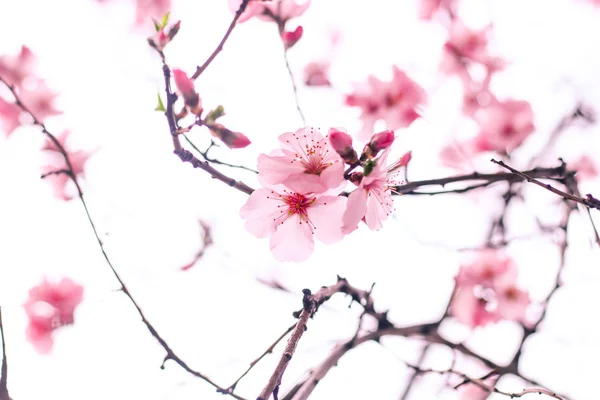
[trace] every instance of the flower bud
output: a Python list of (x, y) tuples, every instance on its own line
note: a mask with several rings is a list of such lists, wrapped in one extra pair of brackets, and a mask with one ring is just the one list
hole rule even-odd
[(373, 158), (381, 151), (391, 146), (395, 139), (394, 132), (390, 130), (388, 130), (373, 135), (369, 143), (365, 147), (363, 151), (364, 157), (368, 159)]
[(299, 41), (303, 34), (303, 28), (302, 26), (298, 26), (294, 31), (283, 31), (281, 34), (281, 38), (283, 42), (284, 46), (286, 50), (290, 48), (296, 44)]
[(251, 143), (249, 139), (243, 134), (238, 132), (234, 132), (226, 128), (220, 124), (215, 124), (213, 125), (207, 125), (212, 135), (220, 139), (227, 147), (232, 148), (243, 148), (247, 146)]
[(190, 108), (190, 111), (196, 115), (200, 116), (202, 112), (202, 106), (200, 98), (194, 87), (194, 82), (188, 78), (184, 71), (177, 69), (173, 70), (174, 81), (178, 91), (183, 98), (186, 106)]
[(342, 131), (335, 128), (331, 128), (328, 135), (329, 137), (329, 141), (334, 150), (338, 153), (347, 164), (351, 164), (356, 162), (358, 160), (356, 151), (352, 148), (352, 137), (346, 133)]

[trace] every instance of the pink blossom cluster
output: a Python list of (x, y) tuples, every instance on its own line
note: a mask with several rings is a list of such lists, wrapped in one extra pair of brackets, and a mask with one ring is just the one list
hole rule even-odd
[[(463, 85), (463, 114), (479, 124), (479, 132), (475, 138), (445, 148), (442, 153), (442, 159), (447, 165), (456, 166), (480, 153), (490, 151), (504, 154), (518, 148), (535, 130), (533, 110), (527, 101), (514, 99), (499, 99), (491, 91), (490, 84), (494, 74), (503, 69), (505, 62), (499, 58), (490, 54), (488, 48), (488, 37), (492, 29), (491, 25), (481, 30), (472, 30), (456, 17), (452, 16), (448, 39), (443, 48), (443, 58), (439, 70), (448, 75), (458, 75)], [(480, 80), (474, 77), (477, 68), (483, 69), (484, 75)]]
[[(50, 91), (42, 79), (38, 78), (34, 73), (35, 57), (29, 48), (23, 46), (19, 54), (15, 56), (0, 56), (0, 78), (14, 90), (22, 104), (34, 117), (37, 122), (44, 123), (47, 117), (62, 114), (55, 109), (52, 103), (56, 95)], [(53, 141), (48, 137), (45, 145), (42, 150), (49, 156), (49, 161), (44, 166), (42, 171), (44, 175), (48, 174), (45, 179), (51, 183), (56, 197), (63, 200), (68, 200), (74, 197), (65, 190), (68, 183), (71, 179), (64, 156), (66, 154), (69, 158), (73, 174), (82, 177), (84, 172), (84, 165), (92, 153), (80, 150), (71, 150), (66, 146), (66, 141), (70, 133), (66, 130), (57, 140), (67, 152), (63, 154)], [(15, 100), (9, 101), (0, 96), (0, 128), (9, 136), (17, 128), (22, 125), (22, 121), (25, 111)]]
[(451, 304), (450, 312), (460, 322), (472, 327), (484, 326), (490, 323), (494, 323), (500, 320), (511, 320), (526, 323), (526, 312), (530, 302), (529, 294), (517, 286), (518, 269), (514, 262), (499, 250), (487, 249), (478, 254), (474, 262), (462, 266), (456, 279), (456, 291)]
[[(34, 74), (35, 57), (28, 47), (22, 46), (20, 52), (15, 56), (10, 56), (6, 55), (0, 56), (0, 78), (15, 90), (21, 101), (39, 122), (44, 122), (47, 117), (58, 115), (61, 113), (56, 110), (52, 104), (56, 96), (48, 87), (45, 82)], [(8, 137), (17, 128), (22, 124), (21, 120), (23, 116), (23, 109), (14, 101), (10, 101), (0, 96), (0, 128)]]
[[(374, 135), (359, 157), (353, 148), (351, 135), (333, 127), (325, 138), (316, 128), (307, 127), (294, 132), (283, 133), (279, 138), (280, 148), (268, 154), (261, 154), (258, 159), (259, 180), (263, 187), (253, 192), (240, 212), (248, 231), (259, 238), (270, 237), (270, 249), (277, 260), (297, 262), (307, 260), (314, 250), (314, 237), (326, 244), (334, 243), (356, 229), (360, 221), (364, 220), (370, 229), (379, 229), (393, 209), (392, 189), (396, 183), (392, 178), (403, 162), (408, 162), (409, 156), (388, 168), (386, 161), (395, 136), (391, 130)], [(339, 194), (347, 185), (348, 179), (357, 187), (347, 198)], [(361, 167), (361, 172), (349, 172)], [(345, 164), (350, 165), (344, 173)]]
[[(303, 26), (298, 26), (293, 30), (286, 29), (288, 21), (294, 18), (301, 16), (310, 6), (311, 0), (298, 2), (295, 0), (250, 0), (247, 5), (245, 10), (237, 21), (241, 23), (255, 17), (264, 21), (273, 22), (277, 24), (284, 47), (287, 50), (297, 43), (303, 35)], [(229, 7), (232, 12), (236, 13), (242, 4), (242, 0), (229, 0)]]
[(359, 140), (367, 140), (374, 127), (375, 122), (382, 120), (386, 122), (387, 128), (393, 130), (409, 126), (419, 116), (417, 108), (425, 102), (425, 91), (403, 71), (394, 66), (392, 81), (385, 82), (373, 76), (369, 76), (367, 82), (356, 85), (354, 91), (346, 96), (345, 101), (347, 105), (360, 108), (363, 127), (358, 136)]
[(53, 332), (62, 326), (69, 325), (74, 323), (74, 311), (82, 300), (83, 294), (83, 287), (67, 278), (63, 278), (60, 282), (50, 282), (46, 280), (34, 287), (29, 292), (29, 297), (24, 306), (26, 314), (28, 318), (28, 324), (26, 334), (28, 339), (40, 353), (47, 353), (52, 349), (53, 343)]

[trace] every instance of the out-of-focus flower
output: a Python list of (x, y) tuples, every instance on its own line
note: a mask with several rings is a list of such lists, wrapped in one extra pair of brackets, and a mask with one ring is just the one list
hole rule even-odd
[(69, 325), (74, 323), (74, 312), (76, 308), (82, 300), (83, 294), (83, 287), (75, 283), (71, 280), (67, 278), (63, 278), (60, 282), (54, 283), (45, 280), (40, 284), (32, 288), (29, 293), (29, 297), (27, 301), (24, 305), (25, 311), (29, 320), (26, 333), (28, 339), (40, 353), (47, 353), (52, 349), (53, 341), (52, 335), (55, 330), (64, 325)]
[(25, 78), (33, 74), (33, 69), (35, 62), (35, 57), (29, 48), (23, 45), (18, 55), (14, 56), (10, 56), (6, 55), (0, 56), (0, 77), (10, 85), (21, 86)]
[(489, 150), (501, 152), (513, 150), (522, 144), (527, 137), (535, 130), (531, 105), (527, 101), (511, 100), (497, 101), (482, 109), (475, 115), (475, 119), (479, 124), (481, 129), (477, 139), (479, 150), (484, 151)]
[(437, 11), (444, 9), (450, 10), (452, 8), (455, 1), (453, 0), (420, 0), (420, 4), (419, 15), (421, 19), (430, 20)]
[(179, 21), (174, 24), (168, 27), (163, 27), (157, 30), (153, 37), (148, 38), (150, 45), (154, 47), (159, 51), (163, 51), (167, 44), (170, 43), (179, 31), (181, 25), (181, 21)]
[(6, 101), (0, 96), (0, 127), (3, 132), (8, 136), (18, 127), (20, 126), (20, 116), (22, 112), (21, 107), (14, 103), (10, 103)]
[(139, 25), (146, 24), (150, 18), (161, 18), (170, 11), (172, 5), (171, 0), (135, 0), (136, 4), (136, 23)]
[(387, 128), (393, 130), (410, 125), (418, 116), (417, 107), (425, 102), (425, 91), (405, 73), (394, 66), (393, 71), (393, 79), (389, 82), (384, 82), (373, 76), (369, 77), (367, 82), (356, 86), (354, 92), (346, 96), (346, 104), (350, 106), (359, 107), (362, 112), (363, 128), (358, 138), (366, 141), (370, 136), (376, 121), (383, 120), (387, 123)]
[[(576, 161), (569, 164), (569, 168), (577, 171), (576, 178), (580, 180), (584, 180), (593, 179), (597, 177), (599, 172), (598, 167), (594, 160), (588, 155), (583, 155)], [(0, 112), (1, 115), (1, 109)]]
[(202, 102), (199, 95), (196, 90), (194, 86), (194, 82), (187, 76), (185, 72), (179, 69), (173, 69), (173, 75), (175, 84), (179, 93), (183, 98), (186, 106), (189, 108), (192, 113), (198, 116), (202, 115)]
[(325, 62), (309, 62), (305, 67), (303, 72), (305, 85), (310, 86), (332, 86), (328, 76), (329, 72), (329, 63)]
[(213, 125), (209, 125), (208, 127), (212, 135), (220, 139), (225, 145), (231, 149), (243, 148), (248, 146), (251, 142), (245, 135), (239, 132), (235, 132), (226, 128), (221, 124), (215, 124)]
[[(293, 18), (301, 16), (310, 6), (311, 0), (299, 3), (294, 0), (276, 0), (270, 1), (250, 0), (244, 12), (237, 22), (244, 22), (255, 16), (266, 21), (273, 21), (284, 26), (287, 21)], [(242, 0), (229, 0), (228, 4), (231, 11), (235, 13), (239, 10)]]

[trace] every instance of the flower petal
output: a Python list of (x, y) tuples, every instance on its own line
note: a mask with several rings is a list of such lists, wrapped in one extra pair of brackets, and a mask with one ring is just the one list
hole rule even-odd
[(284, 223), (279, 225), (275, 233), (271, 236), (270, 245), (271, 252), (278, 261), (290, 261), (297, 262), (304, 261), (310, 257), (314, 249), (314, 242), (312, 229), (306, 221), (302, 221), (298, 215), (293, 215), (286, 219)]

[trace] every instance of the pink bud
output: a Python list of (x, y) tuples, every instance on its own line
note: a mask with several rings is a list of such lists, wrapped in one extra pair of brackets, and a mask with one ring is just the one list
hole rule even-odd
[(247, 146), (251, 143), (247, 137), (241, 133), (232, 131), (220, 124), (216, 124), (214, 125), (207, 125), (212, 135), (220, 139), (227, 147), (232, 148), (243, 148)]
[(374, 152), (379, 152), (377, 151), (383, 150), (391, 146), (395, 139), (394, 132), (390, 130), (388, 130), (373, 135), (369, 144), (369, 148), (370, 146)]
[(281, 37), (285, 48), (286, 50), (290, 48), (296, 44), (299, 41), (303, 34), (303, 28), (302, 26), (298, 26), (294, 31), (285, 31), (281, 33)]
[(352, 147), (352, 137), (346, 133), (342, 131), (335, 128), (331, 128), (328, 134), (330, 142), (335, 151), (339, 153), (345, 151), (348, 147)]
[(199, 96), (194, 87), (194, 82), (188, 78), (184, 71), (177, 69), (173, 70), (174, 81), (178, 91), (184, 99), (185, 104), (189, 107), (192, 112), (197, 115), (201, 114), (202, 110), (201, 102)]
[(329, 141), (334, 150), (341, 156), (345, 163), (352, 164), (358, 161), (357, 153), (352, 146), (352, 137), (343, 131), (335, 128), (331, 128), (328, 133)]

